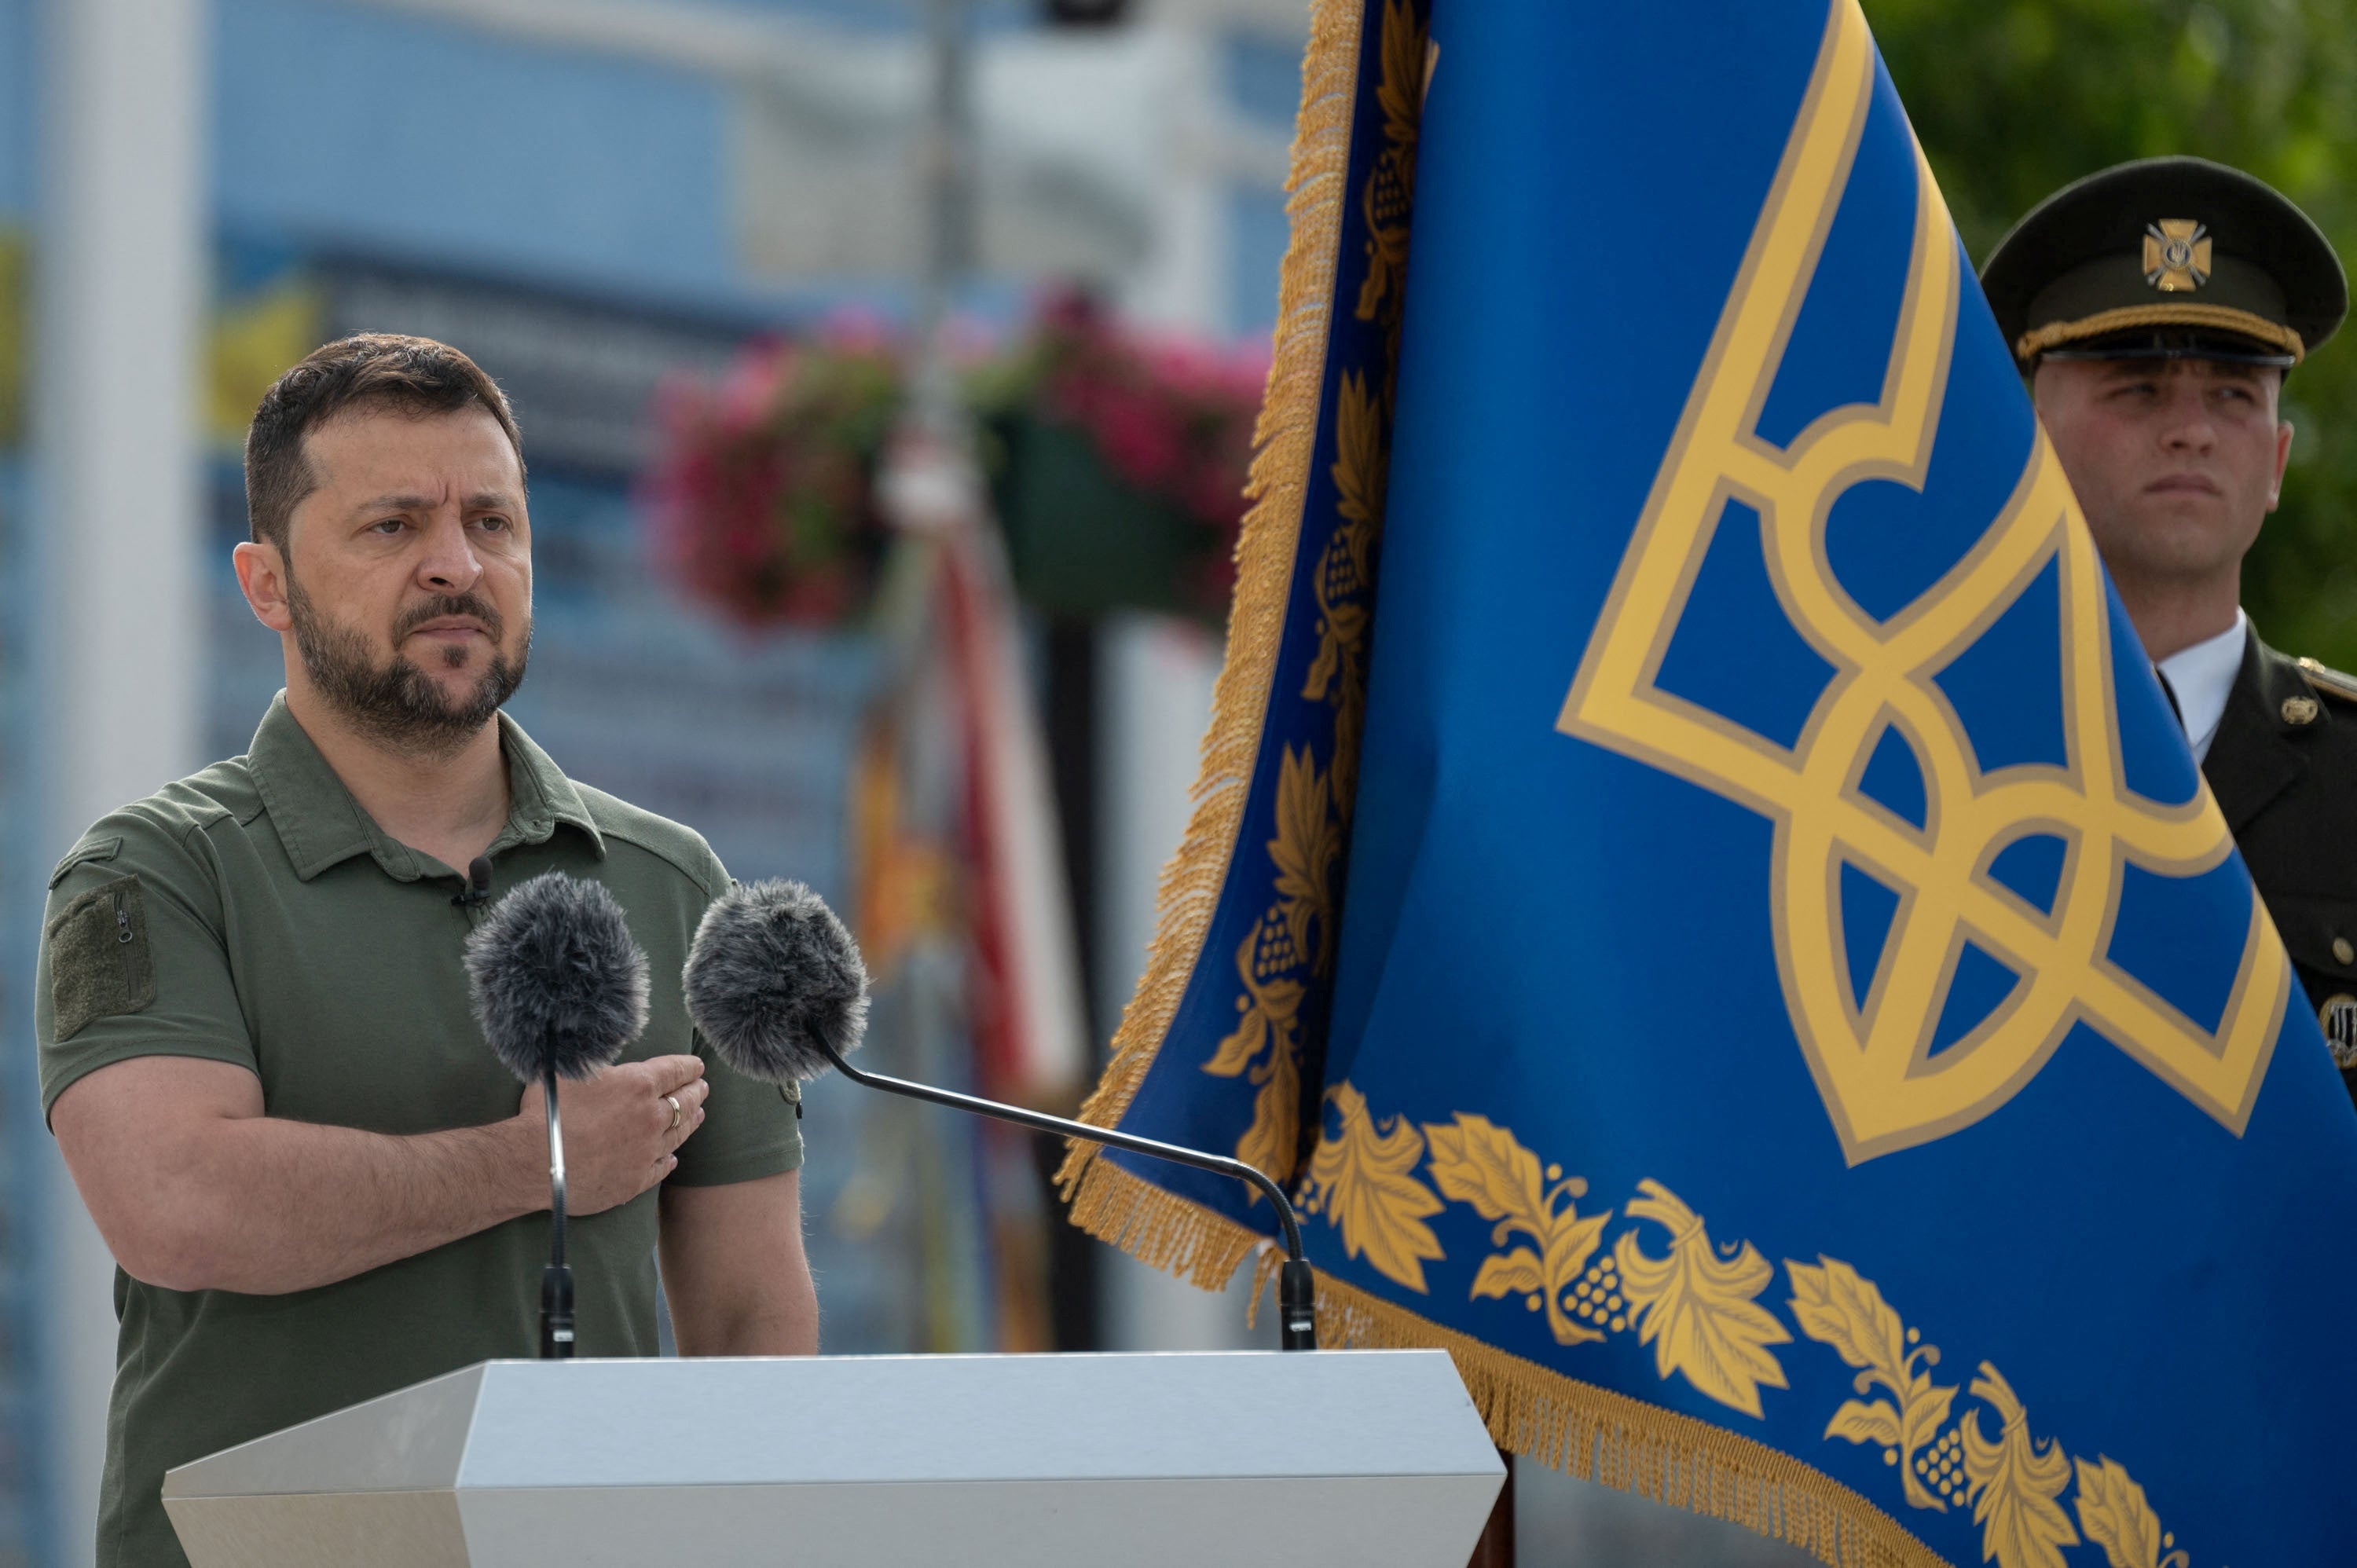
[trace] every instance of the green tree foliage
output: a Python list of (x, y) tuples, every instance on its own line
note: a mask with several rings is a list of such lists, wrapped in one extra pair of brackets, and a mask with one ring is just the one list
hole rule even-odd
[[(2304, 208), (2330, 237), (2345, 262), (2357, 258), (2357, 5), (2336, 0), (1864, 0), (1889, 69), (1973, 256), (1982, 259), (2020, 213), (2068, 181), (2120, 160), (2165, 154), (2192, 154), (2239, 166), (2265, 178)], [(2357, 329), (2348, 329), (2289, 377), (2285, 414), (2298, 426), (2283, 502), (2245, 564), (2243, 601), (2270, 643), (2347, 669), (2357, 668)]]

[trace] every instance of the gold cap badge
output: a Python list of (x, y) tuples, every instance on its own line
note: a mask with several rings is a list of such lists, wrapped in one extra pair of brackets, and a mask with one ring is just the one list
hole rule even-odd
[(2284, 699), (2280, 711), (2285, 723), (2302, 725), (2311, 723), (2319, 715), (2319, 706), (2315, 698), (2297, 695)]
[(2162, 292), (2187, 292), (2198, 289), (2210, 280), (2212, 245), (2205, 225), (2191, 220), (2162, 220), (2147, 225), (2143, 244), (2143, 262), (2147, 284)]

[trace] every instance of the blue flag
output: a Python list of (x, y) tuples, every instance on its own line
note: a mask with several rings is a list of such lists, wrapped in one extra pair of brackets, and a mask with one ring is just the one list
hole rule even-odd
[[(2357, 1122), (2277, 939), (2105, 577), (1854, 0), (1750, 0), (1682, 8), (1323, 0), (1307, 68), (1279, 338), (1199, 813), (1166, 885), (1159, 940), (1089, 1116), (1140, 1133), (1237, 1153), (1299, 1194), (1328, 1343), (1448, 1347), (1504, 1446), (1812, 1548), (1828, 1561), (2137, 1567), (2357, 1562), (2357, 1523), (2336, 1440), (2357, 1388), (2340, 1327), (2357, 1284), (2338, 1203), (2357, 1177)], [(1273, 1234), (1268, 1208), (1221, 1179), (1081, 1149), (1067, 1168), (1080, 1224), (1211, 1285)]]

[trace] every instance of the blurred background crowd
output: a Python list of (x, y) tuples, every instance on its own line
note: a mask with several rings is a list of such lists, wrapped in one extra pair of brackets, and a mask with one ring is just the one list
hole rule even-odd
[[(245, 525), (238, 447), (263, 388), (317, 343), (355, 330), (422, 332), (467, 349), (514, 398), (532, 467), (538, 646), (515, 714), (570, 773), (701, 829), (738, 877), (798, 876), (852, 917), (881, 983), (871, 1047), (886, 1068), (1068, 1111), (1088, 1090), (1152, 935), (1156, 875), (1180, 835), (1219, 654), (1228, 571), (1286, 237), (1285, 177), (1308, 0), (0, 0), (0, 1565), (81, 1561), (113, 1333), (104, 1268), (40, 1122), (27, 986), (47, 868), (91, 816), (245, 743), (279, 680), (276, 641), (247, 615), (228, 566)], [(1869, 0), (1867, 13), (1975, 257), (2049, 189), (2121, 157), (2191, 151), (2249, 167), (2298, 200), (2341, 242), (2357, 238), (2357, 36), (2340, 0)], [(1241, 1305), (1159, 1280), (1061, 1224), (1048, 1176), (1060, 1151), (827, 1081), (811, 1094), (805, 1205), (831, 1353), (1250, 1345)], [(893, 424), (925, 365), (917, 338), (937, 193), (931, 48), (947, 14), (969, 46), (970, 263), (952, 298), (947, 374), (974, 426), (1013, 601), (916, 585), (880, 480)], [(2299, 429), (2284, 509), (2254, 554), (2245, 604), (2275, 645), (2357, 664), (2357, 604), (2341, 521), (2357, 497), (2357, 349), (2340, 346), (2293, 376), (2287, 403)], [(1524, 1562), (1782, 1562), (1750, 1537), (1533, 1477), (1524, 1466)], [(127, 768), (89, 766), (125, 728), (156, 743)], [(117, 570), (186, 600), (167, 615), (113, 588)], [(1609, 264), (1610, 213), (1579, 269)], [(125, 243), (118, 220), (186, 241)]]

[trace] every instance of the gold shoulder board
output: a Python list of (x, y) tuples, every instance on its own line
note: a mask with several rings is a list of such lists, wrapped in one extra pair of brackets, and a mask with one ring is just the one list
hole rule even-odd
[(2330, 668), (2310, 658), (2301, 657), (2297, 661), (2300, 672), (2310, 686), (2319, 693), (2343, 702), (2357, 703), (2357, 677)]

